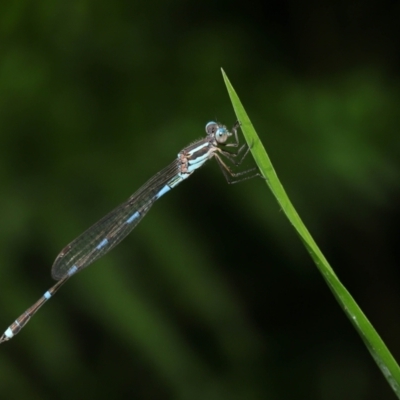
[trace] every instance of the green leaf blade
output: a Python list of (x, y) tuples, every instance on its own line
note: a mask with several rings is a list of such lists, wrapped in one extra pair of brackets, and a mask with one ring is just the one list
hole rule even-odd
[(246, 112), (237, 94), (224, 71), (222, 70), (223, 77), (237, 118), (240, 122), (244, 137), (250, 148), (256, 163), (281, 208), (295, 229), (332, 292), (366, 345), (370, 353), (398, 398), (400, 398), (400, 368), (385, 344), (351, 295), (340, 281), (307, 229), (288, 197), (258, 136), (251, 121)]

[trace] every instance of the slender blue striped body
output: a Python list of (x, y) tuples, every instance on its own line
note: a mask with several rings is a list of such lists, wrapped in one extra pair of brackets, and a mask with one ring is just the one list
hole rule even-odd
[[(146, 214), (154, 203), (157, 200), (187, 178), (208, 160), (215, 157), (229, 183), (233, 183), (231, 178), (245, 174), (248, 170), (235, 175), (220, 157), (223, 156), (234, 163), (234, 157), (240, 153), (244, 146), (238, 150), (237, 124), (230, 133), (224, 125), (214, 122), (209, 122), (206, 126), (206, 136), (183, 149), (171, 164), (159, 172), (123, 203), (108, 214), (79, 236), (62, 250), (56, 258), (52, 267), (52, 277), (58, 281), (55, 285), (48, 290), (38, 301), (29, 308), (15, 321), (9, 327), (0, 338), (0, 343), (8, 340), (15, 336), (46, 301), (52, 297), (69, 278), (95, 261), (113, 248), (130, 233)], [(233, 133), (235, 137), (235, 143), (225, 143)], [(237, 149), (233, 153), (224, 150), (229, 147)], [(242, 159), (247, 155), (247, 150)]]

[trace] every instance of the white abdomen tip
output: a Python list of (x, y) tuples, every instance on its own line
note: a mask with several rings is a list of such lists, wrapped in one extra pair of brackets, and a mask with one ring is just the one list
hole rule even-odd
[(12, 332), (11, 328), (8, 328), (4, 333), (5, 336), (9, 339), (11, 339), (14, 335), (13, 330)]

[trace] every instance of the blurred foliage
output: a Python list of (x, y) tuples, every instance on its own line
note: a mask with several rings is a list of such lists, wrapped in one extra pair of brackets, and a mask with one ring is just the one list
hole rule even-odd
[[(399, 64), (398, 3), (373, 1), (236, 3), (212, 2), (40, 1), (19, 0), (0, 4), (0, 181), (3, 189), (0, 199), (0, 319), (4, 329), (51, 285), (50, 265), (62, 247), (125, 199), (172, 159), (182, 147), (203, 135), (205, 122), (215, 118), (231, 126), (235, 117), (219, 70), (223, 66), (241, 98), (292, 201), (327, 258), (396, 357), (400, 358), (398, 317), (400, 308), (397, 231), (399, 224)], [(16, 338), (0, 347), (0, 392), (3, 398), (72, 398), (205, 399), (393, 399), (393, 393), (334, 299), (262, 181), (252, 180), (228, 187), (216, 165), (208, 165), (161, 200), (118, 248), (70, 281)]]

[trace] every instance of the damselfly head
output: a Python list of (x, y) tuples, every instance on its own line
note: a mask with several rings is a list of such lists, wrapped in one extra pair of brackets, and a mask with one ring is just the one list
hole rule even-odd
[(227, 129), (224, 125), (217, 123), (213, 121), (211, 121), (207, 123), (205, 128), (206, 130), (207, 135), (210, 135), (214, 137), (219, 144), (225, 143), (228, 138), (228, 137), (232, 135)]

